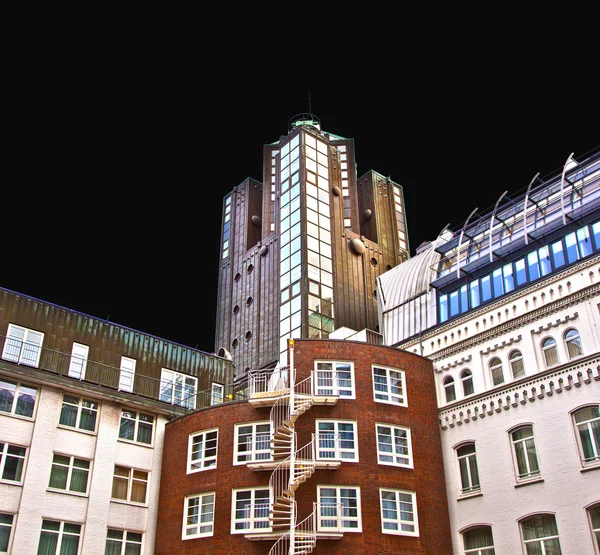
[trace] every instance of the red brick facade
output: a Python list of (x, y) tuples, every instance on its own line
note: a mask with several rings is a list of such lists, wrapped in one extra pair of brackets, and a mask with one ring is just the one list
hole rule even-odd
[[(336, 340), (295, 340), (294, 365), (297, 371), (296, 383), (310, 375), (316, 360), (349, 361), (354, 363), (355, 399), (340, 399), (334, 406), (314, 406), (295, 421), (299, 448), (310, 441), (317, 419), (355, 420), (358, 439), (358, 462), (344, 462), (335, 470), (318, 469), (296, 492), (299, 522), (312, 511), (312, 503), (317, 501), (317, 485), (356, 486), (360, 487), (362, 532), (346, 532), (340, 540), (318, 540), (314, 553), (424, 555), (451, 555), (452, 551), (432, 363), (427, 359), (396, 349), (357, 342)], [(243, 465), (233, 466), (235, 424), (269, 420), (270, 408), (255, 408), (246, 401), (212, 407), (171, 422), (166, 426), (160, 493), (156, 555), (236, 553), (267, 554), (275, 541), (251, 541), (242, 534), (231, 534), (232, 490), (236, 488), (268, 487), (271, 471), (254, 471)], [(419, 535), (415, 537), (382, 533), (379, 487), (416, 492)], [(378, 464), (376, 422), (409, 427), (412, 441), (413, 469)], [(182, 540), (184, 498), (188, 495), (215, 491), (214, 533), (211, 537)], [(372, 364), (404, 371), (408, 407), (403, 407), (373, 401)], [(186, 475), (189, 434), (218, 427), (218, 455), (216, 468)]]

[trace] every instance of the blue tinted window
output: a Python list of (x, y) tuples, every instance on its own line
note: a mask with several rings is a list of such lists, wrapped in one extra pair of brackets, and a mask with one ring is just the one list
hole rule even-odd
[(481, 278), (481, 298), (482, 302), (488, 301), (492, 297), (491, 288), (491, 279), (489, 275)]
[(450, 293), (450, 315), (451, 317), (457, 315), (459, 312), (459, 302), (458, 291), (453, 291), (455, 292)]
[(471, 307), (474, 308), (480, 305), (479, 281), (474, 281), (470, 283), (470, 295)]
[(544, 246), (538, 250), (539, 257), (539, 261), (541, 273), (542, 276), (549, 274), (551, 271), (551, 266), (549, 250), (548, 246)]
[(551, 246), (554, 262), (554, 268), (558, 268), (565, 264), (565, 256), (562, 241), (558, 241)]
[(512, 264), (508, 264), (503, 267), (504, 284), (504, 288), (505, 292), (509, 292), (513, 290), (515, 286), (514, 282), (513, 269)]
[(462, 312), (466, 312), (469, 308), (468, 304), (467, 285), (463, 285), (460, 290), (460, 306), (461, 304), (460, 311)]
[(527, 261), (529, 273), (529, 279), (534, 280), (540, 277), (537, 251), (533, 251), (527, 255)]
[(579, 257), (576, 241), (576, 237), (575, 233), (571, 233), (565, 237), (565, 241), (567, 254), (567, 259), (569, 263), (577, 261)]
[(580, 256), (583, 257), (587, 256), (592, 253), (592, 246), (588, 228), (587, 226), (578, 230), (577, 231), (577, 236), (579, 248)]
[(517, 285), (521, 285), (527, 282), (527, 278), (525, 268), (525, 259), (521, 259), (515, 262), (516, 275)]
[(440, 322), (446, 321), (448, 318), (448, 302), (447, 295), (441, 295), (439, 298), (439, 306), (440, 318)]
[(594, 238), (595, 244), (597, 249), (600, 249), (600, 222), (597, 222), (592, 225), (592, 231)]
[(494, 270), (492, 275), (493, 277), (493, 286), (494, 296), (497, 297), (504, 293), (503, 285), (502, 272), (502, 268), (497, 268), (499, 269)]

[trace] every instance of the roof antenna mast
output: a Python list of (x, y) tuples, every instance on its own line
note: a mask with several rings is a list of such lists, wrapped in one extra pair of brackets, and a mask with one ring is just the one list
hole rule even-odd
[(308, 97), (309, 113), (312, 120), (312, 112), (311, 103), (310, 92), (308, 92)]

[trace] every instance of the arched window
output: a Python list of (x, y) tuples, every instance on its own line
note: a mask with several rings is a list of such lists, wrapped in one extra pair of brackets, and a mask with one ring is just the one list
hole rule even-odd
[(495, 551), (491, 526), (476, 526), (462, 533), (465, 555), (495, 555)]
[(461, 494), (467, 494), (481, 490), (480, 485), (476, 458), (475, 443), (467, 443), (456, 449), (457, 456), (461, 480)]
[(489, 365), (494, 385), (499, 385), (504, 383), (504, 379), (501, 360), (497, 357), (490, 360)]
[(593, 541), (595, 546), (600, 554), (600, 503), (599, 503), (587, 509), (589, 519), (592, 532)]
[(537, 555), (552, 554), (560, 554), (561, 552), (558, 531), (555, 516), (551, 514), (539, 514), (526, 518), (520, 522), (522, 537), (527, 554)]
[(524, 368), (523, 364), (522, 355), (520, 351), (516, 350), (509, 355), (509, 362), (511, 369), (513, 379), (521, 378), (521, 377), (525, 376)]
[(594, 405), (579, 409), (573, 413), (574, 423), (577, 433), (577, 437), (580, 451), (580, 455), (583, 466), (595, 466), (600, 464), (600, 405)]
[(454, 381), (454, 377), (449, 376), (445, 378), (443, 383), (445, 392), (446, 402), (453, 402), (456, 398)]
[(472, 373), (470, 370), (466, 369), (460, 374), (462, 385), (464, 397), (470, 395), (474, 393), (474, 389)]
[(542, 342), (542, 349), (546, 366), (550, 367), (558, 364), (558, 357), (557, 346), (556, 342), (553, 338), (549, 337)]
[(535, 477), (539, 476), (540, 472), (534, 439), (533, 428), (531, 425), (524, 425), (512, 431), (510, 435), (513, 448), (517, 481), (525, 481)]
[(571, 328), (564, 333), (564, 338), (566, 349), (569, 359), (574, 358), (583, 354), (580, 335), (576, 329)]

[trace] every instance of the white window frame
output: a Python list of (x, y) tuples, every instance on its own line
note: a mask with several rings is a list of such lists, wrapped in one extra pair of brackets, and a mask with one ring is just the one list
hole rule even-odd
[[(198, 378), (194, 376), (171, 370), (167, 368), (161, 368), (160, 400), (167, 403), (192, 409), (196, 409), (196, 399), (198, 392)], [(192, 389), (192, 393), (188, 395), (190, 386)], [(167, 400), (167, 393), (169, 393), (169, 400)], [(180, 394), (180, 399), (177, 395), (178, 391)]]
[(224, 399), (224, 385), (213, 381), (211, 388), (211, 407), (218, 404), (222, 404)]
[[(544, 337), (540, 343), (540, 347), (541, 349), (545, 367), (550, 368), (556, 366), (560, 364), (560, 359), (558, 349), (558, 342), (552, 336)], [(556, 358), (556, 362), (552, 364), (549, 364), (547, 353), (552, 350), (554, 351), (554, 357)], [(545, 343), (549, 343), (547, 342), (551, 342), (549, 346), (545, 346)]]
[[(569, 328), (564, 332), (563, 337), (564, 345), (568, 361), (579, 357), (583, 356), (583, 348), (581, 336), (579, 332), (576, 328)], [(570, 345), (574, 344), (578, 345), (579, 353), (571, 354), (571, 350)], [(567, 335), (572, 333), (570, 332), (575, 332), (573, 336), (568, 338)]]
[[(381, 530), (383, 534), (387, 534), (407, 536), (418, 537), (419, 533), (417, 505), (416, 492), (412, 491), (404, 490), (393, 488), (379, 488), (380, 511), (381, 523)], [(394, 512), (398, 515), (397, 518), (386, 518), (384, 515), (384, 504), (383, 493), (394, 494), (394, 503), (395, 507)], [(413, 520), (403, 519), (401, 515), (410, 511), (402, 510), (402, 503), (406, 504), (409, 503), (412, 510)], [(397, 530), (385, 528), (386, 523), (397, 526)], [(410, 502), (400, 499), (401, 495), (410, 497)], [(413, 530), (402, 530), (402, 526), (413, 527)]]
[(586, 513), (592, 538), (592, 542), (594, 547), (594, 551), (595, 555), (600, 555), (600, 521), (597, 525), (595, 529), (594, 526), (591, 511), (595, 509), (600, 510), (600, 502), (596, 502), (586, 507)]
[[(490, 371), (490, 376), (492, 380), (492, 387), (496, 387), (501, 385), (505, 383), (504, 368), (503, 369), (504, 364), (500, 358), (496, 356), (489, 360), (488, 364)], [(496, 378), (495, 374), (496, 372)]]
[[(63, 394), (63, 399), (61, 405), (61, 410), (59, 416), (59, 421), (58, 426), (64, 428), (90, 434), (95, 434), (97, 429), (98, 423), (99, 403), (95, 400), (74, 396), (76, 395)], [(77, 407), (76, 424), (73, 426), (59, 422), (62, 416), (62, 412), (65, 405)], [(90, 430), (80, 427), (81, 423), (81, 417), (84, 410), (86, 411), (95, 412), (94, 430)], [(67, 396), (73, 399), (77, 399), (78, 403), (71, 402), (66, 400)], [(84, 403), (91, 403), (96, 405), (96, 407), (90, 406), (84, 406)]]
[[(535, 441), (535, 435), (533, 429), (533, 425), (529, 423), (524, 423), (509, 429), (509, 437), (511, 444), (511, 449), (513, 460), (514, 471), (517, 482), (521, 483), (533, 480), (537, 480), (541, 475), (541, 470), (539, 458)], [(525, 472), (520, 472), (517, 452), (518, 446), (521, 446), (525, 464)], [(531, 429), (531, 436), (520, 439), (514, 439), (514, 433), (527, 428)], [(538, 467), (537, 471), (532, 470), (529, 454), (531, 450), (531, 445), (533, 448), (533, 452), (535, 456)]]
[[(519, 350), (514, 350), (508, 355), (508, 360), (511, 371), (511, 376), (513, 380), (524, 378), (526, 376), (524, 363), (523, 360), (523, 353)], [(515, 366), (519, 367), (519, 362), (521, 367), (516, 370), (522, 372), (522, 375), (518, 376), (515, 376)]]
[[(90, 480), (92, 472), (92, 461), (88, 459), (67, 455), (60, 453), (53, 453), (53, 459), (51, 465), (48, 489), (49, 491), (66, 493), (79, 496), (88, 496), (89, 494)], [(63, 468), (67, 467), (67, 473), (65, 489), (49, 486), (52, 479), (52, 472), (55, 466)], [(87, 473), (85, 492), (81, 492), (71, 489), (71, 478), (72, 480), (74, 470), (85, 470)], [(64, 457), (69, 459), (68, 465), (59, 462), (55, 462), (54, 457), (57, 456)], [(74, 465), (75, 460), (88, 463), (87, 469), (76, 467)]]
[[(215, 511), (216, 495), (215, 491), (211, 491), (185, 496), (184, 501), (182, 536), (183, 541), (184, 540), (214, 536), (214, 515)], [(202, 516), (207, 514), (212, 515), (212, 519), (200, 523)], [(200, 532), (200, 527), (210, 527), (210, 531)], [(213, 510), (212, 511), (203, 513), (202, 511), (205, 507)], [(197, 499), (197, 503), (191, 508), (190, 502)], [(198, 507), (197, 511), (193, 511), (193, 507)], [(188, 531), (197, 529), (197, 532), (188, 532)]]
[[(0, 375), (0, 392), (4, 390), (13, 392), (13, 398), (10, 411), (0, 411), (0, 415), (8, 415), (20, 418), (31, 420), (35, 418), (39, 388), (19, 381), (9, 380)], [(33, 397), (32, 415), (18, 414), (16, 411), (20, 399), (22, 395), (24, 396)], [(9, 388), (2, 387), (2, 384), (7, 384)], [(26, 392), (22, 392), (24, 388), (30, 390)], [(31, 394), (35, 391), (34, 395)]]
[[(57, 545), (56, 546), (55, 555), (61, 553), (61, 548), (62, 540), (64, 535), (75, 536), (79, 537), (78, 543), (78, 547), (77, 554), (81, 553), (82, 544), (83, 530), (84, 525), (80, 523), (68, 522), (55, 520), (50, 518), (43, 518), (40, 533), (40, 542), (41, 540), (41, 534), (45, 531), (49, 533), (56, 534), (58, 537)], [(45, 521), (56, 523), (59, 523), (59, 530), (57, 531), (45, 529), (43, 527)], [(64, 529), (66, 524), (75, 526), (79, 526), (79, 533), (75, 534), (70, 532), (65, 532)]]
[[(149, 447), (153, 446), (155, 416), (148, 413), (138, 411), (134, 411), (126, 408), (122, 408), (119, 427), (119, 441), (141, 445)], [(121, 436), (120, 426), (123, 420), (134, 422), (133, 434), (134, 438), (130, 439)], [(151, 439), (150, 443), (139, 440), (139, 431), (142, 424), (149, 425), (151, 429)], [(151, 417), (152, 419), (151, 423), (146, 421), (141, 422), (140, 417), (142, 416)], [(135, 419), (130, 415), (135, 413)]]
[[(143, 553), (144, 537), (144, 533), (128, 530), (124, 530), (113, 528), (108, 528), (107, 531), (106, 543), (108, 544), (109, 541), (120, 543), (120, 555), (126, 555), (128, 546), (139, 546), (140, 550), (139, 549), (140, 553)], [(122, 533), (122, 538), (109, 538), (107, 533), (112, 532)], [(140, 541), (129, 539), (129, 534), (136, 534), (141, 536)]]
[[(9, 323), (2, 355), (3, 359), (18, 364), (22, 364), (38, 368), (43, 344), (44, 333), (31, 329)], [(10, 351), (18, 351), (18, 355), (14, 352)]]
[[(485, 524), (480, 525), (472, 526), (465, 530), (460, 531), (464, 552), (464, 555), (491, 555), (495, 554), (495, 547), (493, 541), (493, 537), (492, 526)], [(475, 530), (484, 529), (489, 529), (492, 539), (492, 544), (490, 545), (467, 549), (465, 545), (465, 535)]]
[[(539, 544), (542, 554), (546, 554), (545, 546), (545, 542), (556, 539), (560, 549), (560, 536), (558, 532), (558, 525), (555, 514), (551, 513), (537, 513), (518, 520), (522, 543), (525, 553), (527, 553), (527, 544)], [(528, 520), (537, 516), (550, 516), (554, 519), (554, 523), (557, 529), (556, 535), (549, 536), (537, 537), (532, 539), (526, 540), (523, 530), (523, 523)]]
[[(375, 434), (377, 449), (378, 464), (383, 465), (406, 468), (413, 468), (413, 460), (410, 428), (409, 427), (380, 422), (375, 422)], [(390, 443), (384, 445), (390, 445), (392, 449), (391, 453), (380, 449), (380, 435), (380, 427), (390, 428), (391, 432), (391, 439)], [(398, 430), (405, 433), (406, 447), (407, 451), (407, 455), (398, 455), (396, 451), (398, 447), (404, 447), (396, 444), (395, 430)], [(395, 461), (399, 456), (408, 460), (408, 463), (400, 463)], [(384, 461), (381, 460), (382, 455), (384, 457), (392, 457), (394, 462)]]
[(85, 378), (87, 364), (89, 352), (89, 346), (73, 342), (69, 368), (68, 373), (69, 376), (83, 381)]
[[(257, 422), (247, 422), (235, 424), (234, 429), (234, 446), (233, 465), (245, 465), (249, 463), (268, 461), (273, 460), (270, 448), (270, 443), (272, 436), (271, 421), (259, 421)], [(249, 442), (247, 437), (246, 445), (251, 445), (247, 451), (240, 451), (240, 429), (244, 427), (251, 427), (252, 431)], [(258, 432), (256, 428), (260, 426), (268, 426), (268, 432), (262, 431)], [(239, 460), (241, 457), (250, 457), (246, 460)], [(264, 455), (268, 453), (268, 456), (259, 458), (258, 455)], [(256, 446), (264, 447), (261, 449), (255, 449)]]
[[(458, 472), (460, 487), (460, 492), (461, 496), (467, 496), (480, 493), (481, 491), (481, 482), (479, 474), (479, 470), (477, 460), (477, 453), (476, 446), (474, 441), (466, 441), (454, 447), (458, 468)], [(466, 460), (465, 471), (466, 469), (469, 484), (467, 488), (463, 486), (463, 474), (461, 466), (461, 460)], [(479, 482), (477, 485), (473, 485), (472, 467), (470, 459), (474, 459), (477, 472), (477, 477)], [(468, 446), (473, 446), (474, 452), (463, 455), (459, 455), (458, 451), (463, 448)]]
[[(9, 484), (22, 484), (24, 478), (28, 451), (27, 447), (17, 445), (3, 441), (0, 441), (1, 448), (0, 449), (0, 483)], [(20, 476), (18, 480), (11, 480), (3, 477), (8, 458), (22, 460)], [(24, 451), (23, 455), (13, 453), (9, 454), (8, 452), (11, 447), (25, 450)]]
[(8, 533), (8, 537), (7, 548), (5, 551), (0, 550), (1, 555), (7, 554), (11, 552), (12, 546), (13, 533), (15, 526), (15, 520), (16, 515), (12, 513), (1, 511), (0, 516), (10, 517), (11, 519), (10, 524), (2, 522), (0, 522), (0, 528), (7, 528), (9, 529)]
[[(187, 467), (187, 474), (199, 472), (217, 468), (218, 444), (218, 427), (191, 433), (188, 440)], [(193, 447), (198, 443), (200, 446), (200, 450), (195, 452)], [(208, 452), (212, 452), (214, 449), (214, 454), (207, 455)], [(198, 457), (194, 459), (194, 455), (199, 453)], [(214, 434), (214, 438), (209, 436)]]
[[(314, 363), (314, 390), (316, 395), (328, 396), (339, 396), (340, 399), (355, 399), (355, 383), (354, 364), (352, 361), (334, 360), (316, 360)], [(350, 372), (350, 386), (340, 385), (339, 372)], [(326, 368), (320, 368), (319, 365), (332, 365), (332, 369)], [(332, 383), (326, 385), (320, 382), (325, 379)], [(329, 377), (324, 375), (329, 373)], [(349, 369), (344, 368), (348, 365)]]
[[(475, 390), (472, 371), (469, 369), (464, 369), (460, 374), (460, 378), (463, 398), (474, 394)], [(470, 381), (470, 388), (473, 390), (469, 393), (466, 392), (466, 383)]]
[(121, 358), (119, 380), (119, 386), (118, 388), (120, 391), (133, 392), (134, 383), (136, 366), (136, 360), (128, 357), (122, 356)]
[[(269, 485), (250, 488), (237, 488), (232, 490), (231, 527), (230, 533), (235, 534), (262, 533), (271, 531), (269, 513), (272, 501)], [(247, 512), (243, 518), (238, 518), (237, 497), (238, 493), (247, 493), (250, 492), (250, 499), (243, 510)], [(267, 492), (268, 498), (261, 497), (257, 504), (256, 494), (258, 491)], [(242, 529), (236, 529), (236, 523), (246, 523), (249, 525)], [(266, 523), (268, 526), (258, 526), (259, 523)]]
[[(408, 403), (407, 398), (406, 376), (404, 371), (399, 369), (377, 365), (372, 365), (372, 377), (374, 401), (378, 403), (383, 403), (406, 407)], [(385, 387), (385, 389), (376, 390), (376, 378), (375, 373), (376, 369), (385, 371), (385, 376), (378, 376), (386, 380), (384, 384), (382, 381), (377, 382), (380, 387)], [(400, 392), (395, 393), (391, 391), (392, 386), (398, 388), (397, 384), (391, 384), (392, 379), (399, 380), (391, 375), (392, 371), (400, 375)]]
[[(360, 486), (352, 485), (324, 485), (317, 485), (317, 501), (318, 505), (317, 524), (317, 531), (322, 532), (326, 532), (333, 529), (337, 530), (337, 527), (323, 526), (321, 521), (329, 521), (336, 520), (340, 525), (339, 529), (345, 532), (362, 532), (361, 503)], [(356, 516), (346, 514), (348, 510), (342, 501), (341, 491), (346, 489), (355, 490), (356, 508)], [(327, 489), (331, 489), (335, 490), (335, 503), (322, 503), (321, 491)], [(356, 527), (345, 526), (343, 521), (349, 521), (358, 523)], [(340, 513), (338, 516), (338, 509), (341, 504)]]
[(449, 404), (456, 401), (456, 392), (455, 381), (453, 376), (448, 376), (443, 379), (444, 397), (444, 402)]
[[(579, 453), (580, 457), (580, 462), (583, 468), (587, 468), (600, 466), (600, 445), (596, 442), (592, 427), (592, 423), (600, 420), (600, 415), (588, 420), (578, 423), (576, 420), (576, 414), (583, 410), (592, 408), (600, 409), (600, 405), (596, 404), (591, 404), (589, 405), (579, 407), (571, 412), (571, 415)], [(586, 460), (580, 432), (580, 428), (585, 428), (590, 440), (593, 456), (590, 460)]]
[[(318, 419), (315, 421), (316, 439), (315, 451), (317, 460), (351, 462), (359, 462), (358, 434), (356, 421), (329, 419)], [(332, 424), (334, 429), (332, 431), (320, 429), (320, 424)], [(339, 425), (352, 425), (352, 431), (344, 430), (340, 430)], [(323, 452), (333, 452), (333, 457), (320, 455)], [(350, 433), (353, 435), (352, 440), (342, 436)], [(354, 446), (350, 448), (345, 444), (351, 440)], [(351, 454), (351, 457), (344, 456), (344, 454)]]
[[(150, 472), (130, 467), (126, 467), (121, 465), (115, 465), (111, 484), (114, 488), (115, 478), (121, 480), (125, 480), (125, 476), (117, 476), (115, 473), (117, 467), (125, 469), (128, 471), (127, 482), (127, 494), (125, 499), (112, 496), (112, 489), (111, 492), (111, 501), (112, 501), (130, 504), (138, 506), (146, 506), (148, 503)], [(141, 482), (145, 483), (145, 498), (143, 502), (131, 500), (133, 482)], [(134, 472), (138, 472), (147, 474), (145, 480), (138, 477), (134, 477)]]

